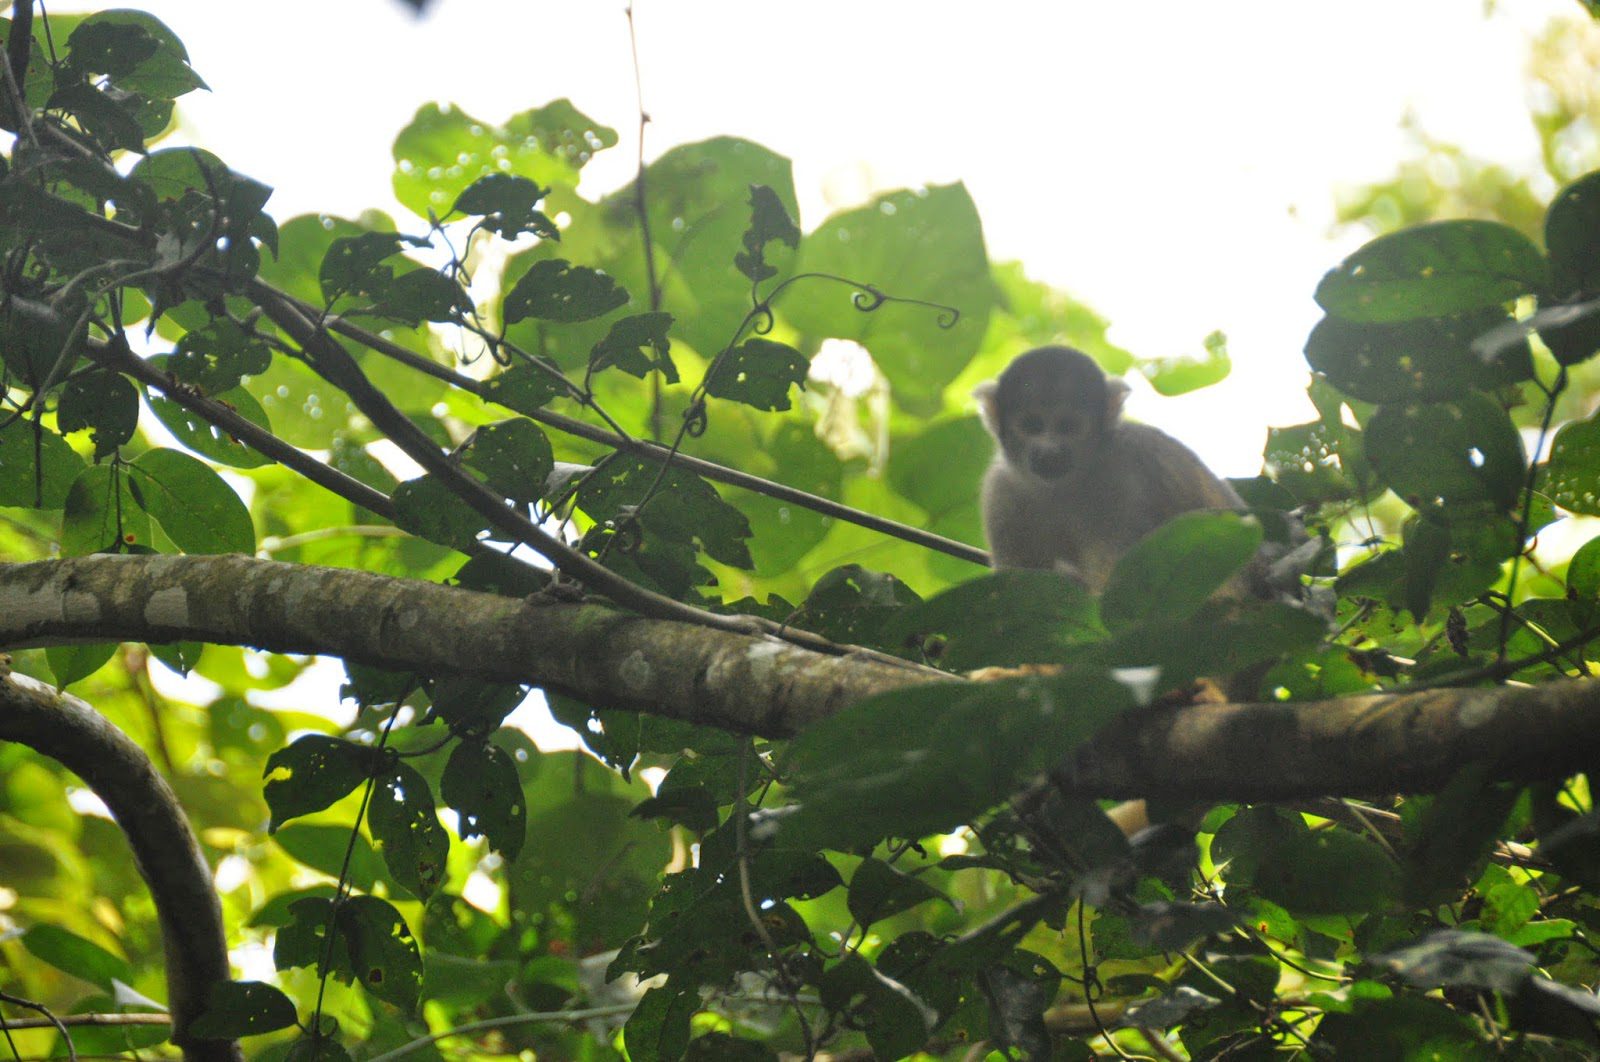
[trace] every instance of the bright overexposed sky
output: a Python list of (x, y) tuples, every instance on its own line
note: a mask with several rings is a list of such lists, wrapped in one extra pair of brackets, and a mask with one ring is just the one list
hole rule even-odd
[[(887, 188), (965, 180), (978, 205), (992, 258), (1023, 260), (1032, 275), (1067, 290), (1113, 320), (1113, 338), (1142, 358), (1196, 354), (1209, 331), (1225, 331), (1236, 368), (1228, 383), (1178, 400), (1138, 392), (1131, 411), (1186, 438), (1225, 475), (1257, 472), (1266, 426), (1304, 420), (1302, 343), (1317, 315), (1310, 296), (1319, 277), (1360, 241), (1328, 238), (1334, 190), (1387, 176), (1409, 150), (1401, 120), (1411, 113), (1430, 134), (1512, 167), (1532, 169), (1537, 147), (1527, 116), (1523, 74), (1529, 37), (1552, 16), (1583, 17), (1577, 0), (1499, 0), (1488, 17), (1474, 0), (1352, 0), (1332, 7), (1270, 0), (1115, 2), (792, 0), (636, 0), (651, 158), (675, 144), (727, 133), (751, 138), (793, 158), (804, 229)], [(623, 0), (438, 0), (420, 20), (394, 0), (284, 0), (262, 7), (201, 0), (147, 0), (142, 5), (176, 30), (212, 90), (179, 101), (184, 136), (276, 189), (270, 208), (280, 220), (313, 209), (351, 215), (375, 205), (410, 220), (390, 197), (391, 139), (424, 101), (451, 101), (490, 123), (561, 96), (624, 135), (586, 170), (584, 192), (596, 195), (626, 182), (635, 164), (636, 103)]]

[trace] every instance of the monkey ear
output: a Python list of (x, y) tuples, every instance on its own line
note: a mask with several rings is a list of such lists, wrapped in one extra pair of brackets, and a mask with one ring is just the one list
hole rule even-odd
[(1124, 404), (1131, 391), (1130, 386), (1121, 379), (1108, 377), (1106, 381), (1106, 394), (1105, 423), (1108, 425), (1116, 423), (1120, 418)]
[(978, 384), (972, 391), (973, 397), (977, 400), (980, 419), (991, 435), (998, 439), (1001, 433), (997, 399), (998, 383), (995, 379)]

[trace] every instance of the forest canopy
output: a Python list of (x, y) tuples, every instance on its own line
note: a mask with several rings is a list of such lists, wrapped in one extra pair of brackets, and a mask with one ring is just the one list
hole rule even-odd
[[(1549, 80), (1534, 120), (1554, 196), (1496, 164), (1427, 142), (1456, 178), (1431, 184), (1405, 168), (1344, 205), (1375, 236), (1325, 273), (1305, 349), (1313, 420), (1271, 429), (1259, 475), (1233, 481), (1246, 509), (1187, 513), (1139, 541), (1096, 596), (1066, 573), (987, 569), (976, 487), (993, 451), (969, 392), (1032, 346), (1071, 344), (1115, 376), (1137, 369), (1163, 395), (1205, 389), (1232, 368), (1221, 335), (1194, 359), (1145, 359), (1114, 344), (1095, 310), (987, 254), (977, 207), (961, 183), (891, 191), (802, 228), (790, 160), (746, 138), (716, 137), (644, 157), (627, 187), (579, 193), (585, 165), (633, 139), (560, 98), (500, 118), (424, 102), (394, 140), (393, 192), (406, 214), (276, 216), (272, 189), (202, 147), (169, 146), (179, 102), (230, 56), (193, 56), (161, 20), (133, 10), (58, 16), (22, 0), (0, 24), (0, 645), (11, 651), (0, 680), (0, 1031), (10, 1057), (715, 1059), (852, 1058), (1594, 1057), (1600, 830), (1587, 775), (1600, 748), (1600, 548), (1588, 517), (1600, 516), (1600, 159), (1594, 77)], [(1295, 596), (1239, 603), (1213, 596), (1265, 545), (1302, 557)], [(506, 718), (533, 694), (583, 750), (544, 751)], [(344, 715), (304, 694), (319, 657), (342, 660)], [(825, 348), (870, 381), (852, 389), (811, 370)], [(1130, 832), (1118, 800), (1146, 797), (1157, 826)], [(205, 679), (192, 700), (164, 693), (166, 672)], [(1215, 676), (1232, 676), (1230, 704), (1191, 695)], [(1542, 70), (1575, 56), (1552, 29)]]

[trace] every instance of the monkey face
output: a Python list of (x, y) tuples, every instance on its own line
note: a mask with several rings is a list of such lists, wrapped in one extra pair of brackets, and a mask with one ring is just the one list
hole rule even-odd
[(1098, 365), (1081, 352), (1065, 347), (1041, 347), (1017, 357), (997, 380), (981, 385), (975, 392), (984, 424), (999, 441), (1007, 463), (1015, 470), (1047, 482), (1057, 482), (1082, 473), (1093, 462), (1095, 449), (1116, 423), (1128, 388), (1119, 380), (1108, 380)]
[(1090, 411), (1061, 401), (1062, 396), (1054, 396), (1058, 401), (1024, 400), (1020, 408), (1009, 411), (1003, 423), (1001, 441), (1012, 466), (1045, 480), (1059, 480), (1070, 476), (1083, 465), (1099, 429), (1099, 410)]

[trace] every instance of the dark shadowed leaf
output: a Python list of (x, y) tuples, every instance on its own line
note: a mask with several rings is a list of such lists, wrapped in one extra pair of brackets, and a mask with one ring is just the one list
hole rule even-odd
[(1564, 298), (1579, 294), (1600, 294), (1600, 171), (1587, 174), (1561, 190), (1551, 203), (1546, 217), (1545, 240), (1552, 267), (1552, 285), (1558, 295)]
[(1437, 930), (1412, 945), (1369, 957), (1369, 962), (1402, 978), (1413, 986), (1427, 990), (1449, 985), (1464, 985), (1492, 991), (1511, 992), (1530, 976), (1537, 961), (1532, 953), (1489, 934), (1457, 930)]
[(1347, 395), (1367, 401), (1387, 402), (1448, 397), (1474, 390), (1486, 390), (1532, 378), (1533, 364), (1525, 330), (1516, 329), (1486, 351), (1474, 344), (1511, 320), (1500, 307), (1489, 307), (1451, 317), (1427, 318), (1395, 323), (1370, 323), (1329, 316), (1318, 323), (1307, 340), (1305, 352), (1308, 363)]
[(676, 383), (680, 377), (671, 358), (668, 331), (673, 321), (672, 314), (664, 312), (650, 312), (621, 318), (612, 323), (606, 336), (592, 347), (588, 364), (592, 373), (612, 366), (641, 379), (653, 370), (659, 370), (665, 383)]
[(64, 435), (81, 430), (90, 430), (96, 459), (108, 455), (133, 438), (139, 415), (138, 391), (126, 377), (107, 371), (96, 371), (74, 377), (63, 387), (57, 411), (57, 426)]
[(709, 372), (705, 382), (707, 392), (715, 396), (742, 402), (762, 410), (779, 411), (790, 409), (789, 388), (797, 383), (803, 390), (810, 361), (789, 345), (753, 337), (727, 351)]
[(351, 967), (359, 983), (375, 996), (409, 1013), (415, 1009), (421, 985), (422, 965), (417, 943), (404, 920), (391, 904), (374, 896), (351, 896), (340, 905), (336, 918), (338, 929), (348, 950)]
[(626, 304), (629, 298), (628, 292), (619, 286), (613, 278), (598, 270), (559, 259), (536, 261), (503, 298), (503, 319), (508, 324), (531, 318), (564, 323), (583, 321), (601, 316)]
[(1104, 637), (1094, 596), (1072, 577), (1057, 573), (1016, 569), (991, 572), (951, 588), (928, 600), (897, 611), (880, 637), (889, 645), (903, 646), (939, 635), (945, 642), (940, 664), (957, 671), (986, 666), (1008, 666), (1057, 660), (1072, 646)]
[(862, 928), (933, 899), (947, 899), (942, 893), (919, 878), (902, 872), (882, 860), (869, 858), (860, 863), (851, 879), (847, 903), (852, 915)]
[(559, 233), (552, 221), (534, 206), (549, 192), (533, 181), (519, 175), (495, 172), (480, 177), (457, 197), (451, 212), (482, 217), (482, 226), (507, 239), (513, 239), (524, 232), (532, 232), (545, 239), (559, 239)]
[(266, 780), (263, 795), (271, 811), (270, 833), (289, 819), (324, 809), (350, 792), (369, 777), (381, 761), (382, 753), (348, 741), (323, 735), (306, 735), (268, 757), (264, 773)]
[(465, 453), (466, 463), (483, 474), (489, 486), (505, 497), (525, 505), (541, 497), (546, 481), (555, 465), (551, 445), (547, 436), (529, 419), (515, 418), (479, 427)]
[(782, 201), (773, 189), (765, 185), (751, 185), (750, 190), (751, 221), (741, 240), (744, 249), (735, 258), (736, 268), (754, 284), (777, 275), (778, 270), (765, 261), (765, 245), (775, 240), (793, 249), (798, 247), (801, 234)]
[(624, 1026), (623, 1037), (629, 1057), (637, 1062), (673, 1062), (682, 1057), (688, 1045), (690, 1034), (690, 1019), (699, 1007), (698, 995), (659, 985), (646, 991)]
[(396, 510), (396, 525), (421, 538), (465, 552), (470, 551), (476, 543), (479, 532), (486, 528), (486, 520), (463, 501), (441, 480), (431, 472), (402, 483), (394, 490), (392, 497)]
[(403, 763), (397, 763), (377, 779), (368, 808), (368, 825), (393, 879), (424, 902), (438, 888), (444, 877), (449, 845), (447, 833), (438, 819), (432, 794), (426, 780), (414, 769)]
[(508, 861), (515, 860), (522, 847), (526, 832), (527, 808), (515, 767), (509, 755), (501, 749), (485, 742), (463, 740), (452, 752), (441, 779), (440, 796), (459, 816), (458, 831), (463, 841), (482, 834), (492, 848)]
[(193, 1036), (204, 1039), (232, 1039), (264, 1033), (294, 1025), (298, 1019), (293, 1002), (276, 987), (257, 981), (222, 981), (213, 986), (203, 1011), (190, 1027)]

